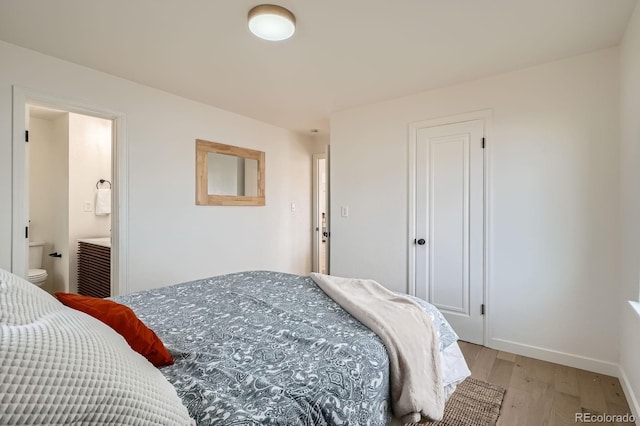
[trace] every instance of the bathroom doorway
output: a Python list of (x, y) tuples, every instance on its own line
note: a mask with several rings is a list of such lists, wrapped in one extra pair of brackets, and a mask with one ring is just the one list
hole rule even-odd
[[(90, 266), (92, 273), (100, 270), (102, 280), (107, 282), (106, 296), (126, 293), (123, 264), (126, 258), (119, 242), (124, 240), (126, 229), (119, 220), (126, 208), (125, 180), (126, 164), (123, 132), (124, 117), (120, 114), (81, 104), (14, 86), (13, 170), (12, 271), (26, 278), (31, 274), (46, 272), (48, 276), (41, 288), (50, 291), (79, 292), (79, 273), (83, 256), (78, 254), (78, 247), (83, 241), (97, 247), (102, 256), (101, 264), (95, 263)], [(34, 248), (41, 248), (41, 259)], [(36, 272), (33, 266), (41, 266)]]
[[(84, 287), (88, 284), (104, 289), (101, 294), (110, 295), (110, 270), (111, 210), (111, 169), (112, 120), (28, 104), (29, 129), (28, 156), (29, 204), (29, 259), (28, 280), (51, 292), (59, 291), (76, 292), (89, 295)], [(79, 257), (79, 245), (86, 241), (99, 242), (107, 253), (106, 262), (93, 261), (94, 256), (87, 258), (87, 249)], [(88, 275), (86, 267), (88, 261), (92, 266)], [(46, 277), (41, 283), (34, 277)], [(43, 250), (32, 249), (42, 246)], [(101, 267), (93, 267), (104, 263)]]

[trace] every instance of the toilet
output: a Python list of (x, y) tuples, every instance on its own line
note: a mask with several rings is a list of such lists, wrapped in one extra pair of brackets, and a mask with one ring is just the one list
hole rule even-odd
[(45, 242), (29, 242), (29, 258), (28, 281), (40, 287), (44, 284), (48, 276), (47, 270), (41, 269)]

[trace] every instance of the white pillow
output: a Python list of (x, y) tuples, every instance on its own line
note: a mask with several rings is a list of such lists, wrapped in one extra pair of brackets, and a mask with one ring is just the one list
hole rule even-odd
[(0, 268), (0, 398), (0, 425), (13, 425), (109, 424), (116, 425), (195, 425), (173, 387), (156, 368), (143, 357), (131, 349), (122, 336), (95, 318), (65, 306), (36, 286)]

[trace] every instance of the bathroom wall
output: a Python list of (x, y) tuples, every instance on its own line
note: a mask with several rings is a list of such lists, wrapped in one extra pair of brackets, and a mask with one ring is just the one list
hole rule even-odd
[(52, 291), (68, 291), (69, 276), (68, 251), (68, 211), (69, 203), (68, 199), (69, 175), (69, 146), (68, 142), (69, 126), (68, 114), (64, 112), (64, 115), (53, 122), (53, 138), (56, 142), (57, 147), (51, 160), (54, 163), (58, 165), (54, 170), (52, 174), (54, 181), (59, 183), (56, 187), (57, 198), (51, 205), (49, 212), (52, 221), (56, 224), (52, 232), (54, 245), (51, 251), (56, 251), (63, 254), (63, 258), (55, 258), (53, 264), (53, 270)]
[(43, 268), (48, 271), (49, 278), (43, 288), (49, 291), (63, 290), (68, 279), (68, 270), (66, 258), (61, 259), (49, 257), (47, 253), (66, 251), (67, 243), (67, 216), (68, 200), (67, 196), (68, 178), (68, 146), (67, 142), (68, 128), (68, 118), (66, 112), (59, 115), (46, 119), (30, 117), (29, 155), (30, 159), (29, 175), (30, 233), (30, 241), (45, 241), (43, 261)]
[[(76, 292), (77, 288), (77, 240), (81, 238), (110, 237), (111, 215), (103, 215), (99, 216), (95, 215), (96, 184), (100, 179), (111, 180), (111, 121), (93, 117), (70, 113), (68, 141), (69, 149), (69, 168), (68, 241), (69, 291)], [(104, 183), (101, 187), (107, 188), (108, 184)]]

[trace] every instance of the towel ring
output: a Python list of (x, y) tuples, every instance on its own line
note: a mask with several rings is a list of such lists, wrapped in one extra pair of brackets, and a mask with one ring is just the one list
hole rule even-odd
[(96, 184), (96, 189), (99, 189), (99, 185), (101, 184), (108, 183), (109, 185), (109, 189), (111, 189), (112, 185), (110, 181), (104, 179), (100, 179)]

